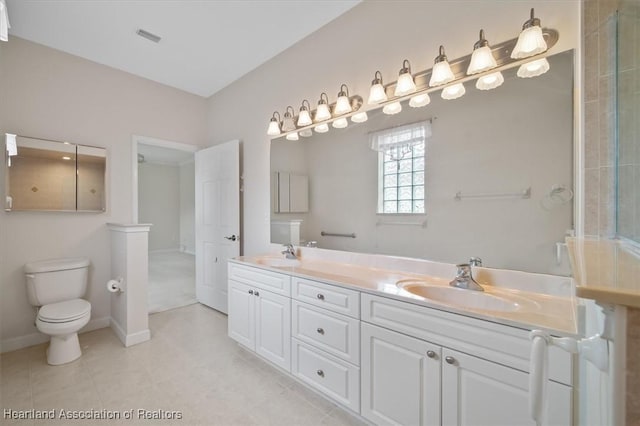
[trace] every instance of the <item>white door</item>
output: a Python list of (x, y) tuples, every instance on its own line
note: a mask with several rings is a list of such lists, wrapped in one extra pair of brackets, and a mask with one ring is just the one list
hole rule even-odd
[(199, 302), (227, 314), (227, 260), (239, 255), (239, 141), (236, 140), (201, 150), (195, 153), (195, 179), (196, 191), (195, 195), (196, 243), (196, 296)]
[(229, 281), (228, 331), (229, 337), (252, 350), (255, 350), (255, 300), (255, 290), (244, 284), (234, 281)]
[(361, 327), (362, 342), (361, 351), (362, 355), (361, 366), (361, 415), (375, 424), (396, 425), (435, 426), (440, 424), (440, 398), (441, 366), (440, 357), (441, 347), (436, 345), (362, 322)]
[(291, 299), (287, 297), (271, 293), (271, 292), (255, 289), (254, 294), (256, 301), (256, 309), (255, 316), (256, 320), (255, 343), (255, 349), (257, 353), (285, 370), (290, 371), (291, 363)]

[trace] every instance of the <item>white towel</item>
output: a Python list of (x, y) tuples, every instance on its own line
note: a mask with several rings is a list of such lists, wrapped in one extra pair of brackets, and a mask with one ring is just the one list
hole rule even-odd
[(8, 41), (8, 31), (10, 27), (7, 8), (5, 0), (0, 0), (0, 41)]

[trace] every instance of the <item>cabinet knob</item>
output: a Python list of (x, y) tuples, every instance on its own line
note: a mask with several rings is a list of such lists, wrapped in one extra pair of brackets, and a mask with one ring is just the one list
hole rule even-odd
[(322, 328), (317, 328), (317, 333), (322, 334), (320, 335), (324, 335), (324, 329)]
[(325, 300), (325, 296), (323, 294), (319, 293), (317, 295), (317, 299), (321, 300)]
[(316, 372), (318, 376), (323, 377), (324, 377), (324, 373), (323, 370), (317, 370), (317, 372)]
[(255, 296), (259, 296), (260, 295), (258, 291), (255, 291), (254, 295), (255, 293)]
[(252, 294), (253, 296), (254, 292), (253, 290), (249, 290), (248, 292), (251, 296)]
[(445, 361), (449, 364), (454, 364), (455, 362), (455, 358), (454, 358), (450, 356), (446, 356), (445, 359)]
[(426, 354), (428, 358), (433, 358), (437, 355), (436, 354), (434, 351), (430, 350), (426, 352)]

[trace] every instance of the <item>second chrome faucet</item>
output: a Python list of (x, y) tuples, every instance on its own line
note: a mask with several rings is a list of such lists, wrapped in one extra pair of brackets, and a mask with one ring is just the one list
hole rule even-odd
[(458, 264), (456, 265), (457, 269), (456, 277), (448, 285), (459, 288), (477, 291), (484, 291), (483, 287), (475, 281), (472, 275), (472, 271), (471, 266), (482, 266), (482, 262), (480, 258), (475, 257), (471, 258), (469, 263)]

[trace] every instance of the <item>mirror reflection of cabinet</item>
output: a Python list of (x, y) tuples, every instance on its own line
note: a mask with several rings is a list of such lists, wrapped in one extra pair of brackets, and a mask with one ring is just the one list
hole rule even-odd
[(106, 149), (73, 144), (68, 142), (62, 142), (19, 136), (7, 135), (7, 159), (5, 173), (6, 192), (5, 197), (5, 211), (26, 210), (53, 211), (105, 211), (105, 191)]
[(309, 208), (308, 197), (308, 176), (284, 172), (274, 172), (272, 175), (272, 210), (277, 213), (301, 213), (308, 212)]

